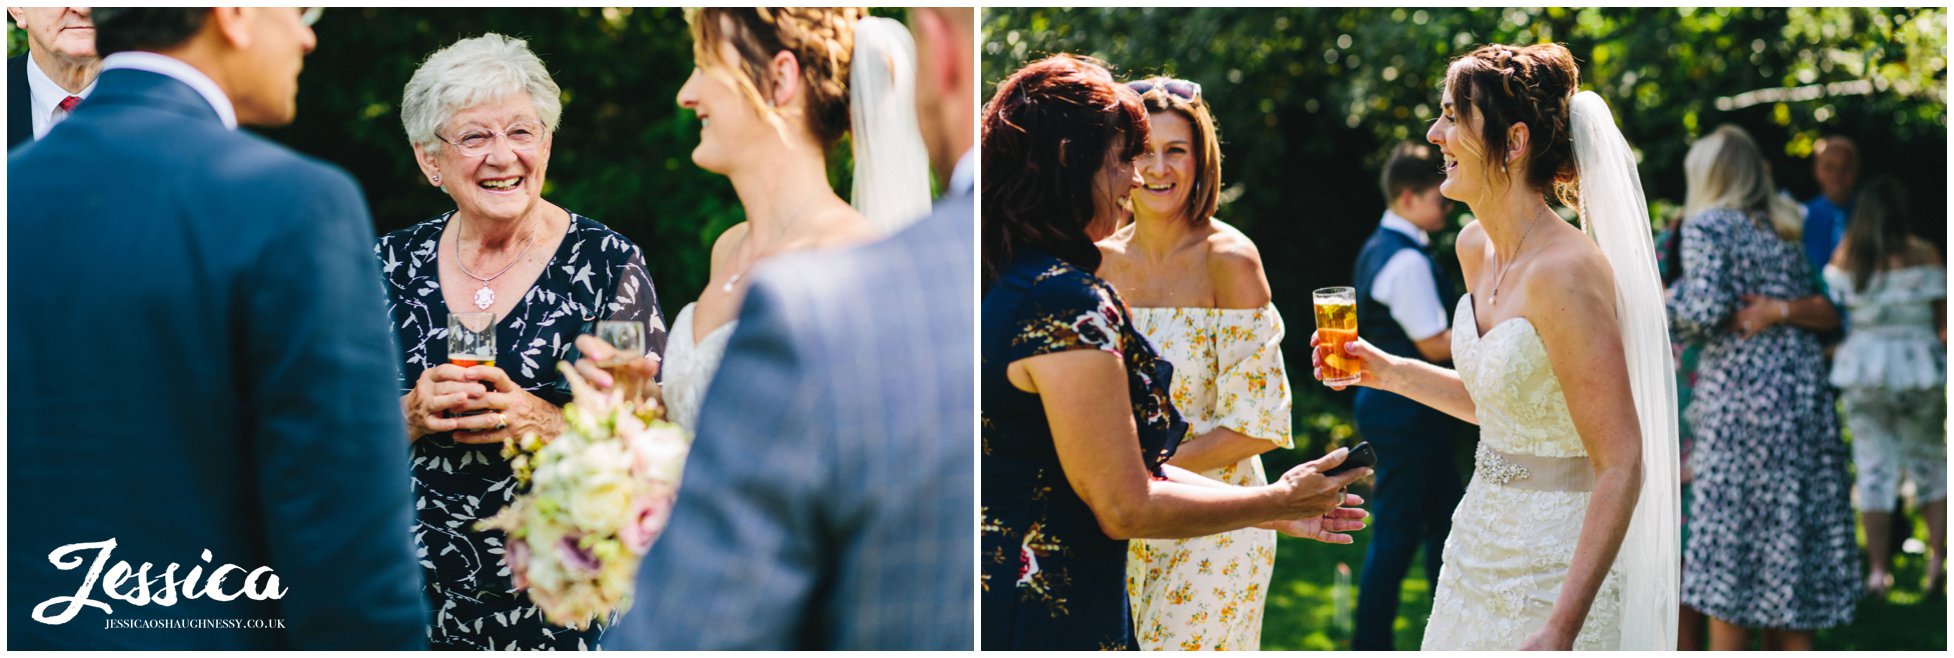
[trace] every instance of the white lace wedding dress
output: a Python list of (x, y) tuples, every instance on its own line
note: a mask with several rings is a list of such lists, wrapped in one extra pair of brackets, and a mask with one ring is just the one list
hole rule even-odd
[[(1468, 294), (1455, 311), (1453, 342), (1456, 369), (1476, 407), (1481, 436), (1474, 475), (1456, 512), (1446, 545), (1432, 614), (1422, 642), (1425, 650), (1515, 650), (1534, 632), (1545, 626), (1573, 558), (1592, 487), (1592, 475), (1560, 385), (1551, 368), (1542, 341), (1528, 318), (1508, 319), (1478, 336), (1473, 302)], [(1574, 646), (1576, 650), (1617, 649), (1622, 636), (1622, 578), (1617, 567), (1606, 577)]]
[(701, 339), (694, 340), (693, 315), (696, 303), (684, 306), (672, 324), (661, 364), (663, 401), (667, 408), (667, 419), (687, 429), (696, 431), (696, 423), (704, 396), (724, 356), (728, 342), (738, 322), (730, 321), (716, 328)]

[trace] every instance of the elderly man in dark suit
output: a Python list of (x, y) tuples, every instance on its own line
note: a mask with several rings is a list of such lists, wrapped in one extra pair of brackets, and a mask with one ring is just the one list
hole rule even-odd
[(424, 646), (426, 616), (412, 544), (406, 453), (379, 273), (369, 252), (373, 231), (361, 192), (349, 175), (235, 127), (288, 124), (294, 116), (298, 71), (316, 40), (300, 9), (283, 8), (97, 9), (99, 46), (108, 55), (91, 105), (46, 138), (10, 152), (8, 174), (9, 197), (8, 643), (10, 648), (171, 649), (401, 648)]
[(101, 62), (96, 50), (90, 7), (8, 7), (8, 13), (27, 38), (28, 52), (8, 60), (8, 149), (44, 135), (55, 124), (66, 118), (93, 90)]
[(723, 362), (708, 392), (672, 522), (639, 573), (639, 602), (605, 643), (606, 648), (971, 650), (973, 646), (974, 310), (974, 156), (971, 147), (975, 111), (970, 8), (916, 8), (909, 15), (918, 46), (918, 110), (933, 168), (948, 189), (930, 216), (885, 240), (842, 251), (784, 255), (756, 274)]

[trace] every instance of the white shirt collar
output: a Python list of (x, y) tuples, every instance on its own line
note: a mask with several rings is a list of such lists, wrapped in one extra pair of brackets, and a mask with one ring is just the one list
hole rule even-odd
[[(29, 53), (26, 73), (30, 90), (30, 108), (35, 139), (42, 138), (57, 122), (53, 116), (60, 102), (71, 94), (50, 78)], [(85, 98), (91, 94), (95, 87), (95, 83), (92, 79), (88, 86), (76, 95)]]
[(112, 54), (103, 60), (102, 70), (121, 69), (141, 70), (166, 76), (184, 83), (199, 93), (213, 108), (226, 128), (234, 131), (238, 125), (234, 107), (221, 88), (205, 74), (189, 64), (177, 59), (156, 53), (135, 51), (126, 51)]
[(975, 149), (973, 148), (964, 153), (960, 158), (954, 168), (946, 189), (956, 192), (974, 193), (975, 179)]
[(1408, 220), (1387, 208), (1380, 222), (1380, 226), (1397, 231), (1408, 236), (1421, 246), (1429, 246), (1430, 239), (1427, 233)]

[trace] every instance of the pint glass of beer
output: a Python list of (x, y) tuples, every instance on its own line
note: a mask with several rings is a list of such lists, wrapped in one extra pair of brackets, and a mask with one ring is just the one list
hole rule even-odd
[(481, 365), (495, 367), (496, 347), (494, 314), (486, 312), (461, 312), (449, 314), (448, 351), (450, 363), (464, 367)]
[(1357, 339), (1357, 321), (1355, 313), (1355, 293), (1352, 287), (1331, 287), (1314, 290), (1314, 307), (1319, 344), (1331, 348), (1323, 363), (1322, 382), (1327, 386), (1344, 386), (1354, 384), (1361, 378), (1361, 362), (1344, 351), (1343, 344)]

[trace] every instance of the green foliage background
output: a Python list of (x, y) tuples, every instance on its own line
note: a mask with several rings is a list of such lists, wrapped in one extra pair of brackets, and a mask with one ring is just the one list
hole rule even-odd
[[(301, 72), (298, 117), (291, 126), (256, 130), (301, 152), (338, 164), (358, 178), (367, 196), (377, 230), (384, 234), (454, 208), (446, 195), (427, 185), (416, 167), (400, 121), (399, 106), (406, 80), (427, 56), (458, 39), (494, 32), (526, 39), (562, 89), (563, 113), (550, 160), (544, 196), (559, 206), (594, 218), (641, 245), (668, 319), (699, 294), (707, 275), (712, 240), (745, 217), (726, 178), (697, 168), (689, 159), (700, 129), (694, 114), (677, 106), (674, 98), (692, 70), (692, 39), (680, 8), (331, 8), (314, 27), (319, 42)], [(848, 194), (849, 163), (845, 141), (831, 160), (831, 178), (844, 199)], [(25, 51), (24, 33), (9, 27), (9, 57)], [(903, 19), (902, 9), (876, 9), (874, 14)]]
[[(984, 11), (980, 44), (985, 99), (999, 81), (1029, 61), (1060, 51), (1094, 56), (1108, 62), (1121, 80), (1164, 74), (1198, 81), (1215, 112), (1223, 141), (1224, 195), (1219, 217), (1246, 231), (1258, 243), (1280, 308), (1308, 309), (1313, 288), (1348, 284), (1357, 250), (1385, 208), (1376, 177), (1389, 146), (1402, 139), (1420, 140), (1437, 111), (1438, 85), (1449, 61), (1478, 44), (1555, 41), (1567, 44), (1582, 65), (1583, 86), (1606, 97), (1641, 160), (1641, 172), (1657, 227), (1678, 213), (1684, 190), (1681, 160), (1694, 137), (1728, 121), (1746, 127), (1772, 157), (1777, 183), (1802, 200), (1817, 194), (1808, 157), (1813, 139), (1834, 132), (1853, 136), (1862, 147), (1865, 176), (1895, 174), (1911, 191), (1916, 230), (1944, 248), (1946, 208), (1946, 12), (1940, 8), (1470, 9), (1359, 8), (1355, 9), (1205, 9), (995, 8)], [(1352, 435), (1344, 413), (1349, 396), (1308, 384), (1308, 350), (1293, 347), (1287, 354), (1295, 386), (1300, 453), (1319, 454), (1325, 443)], [(1736, 97), (1748, 91), (1870, 80), (1873, 93), (1737, 106)], [(1456, 230), (1437, 236), (1438, 254), (1457, 272), (1451, 249)], [(1471, 221), (1461, 204), (1453, 226)]]

